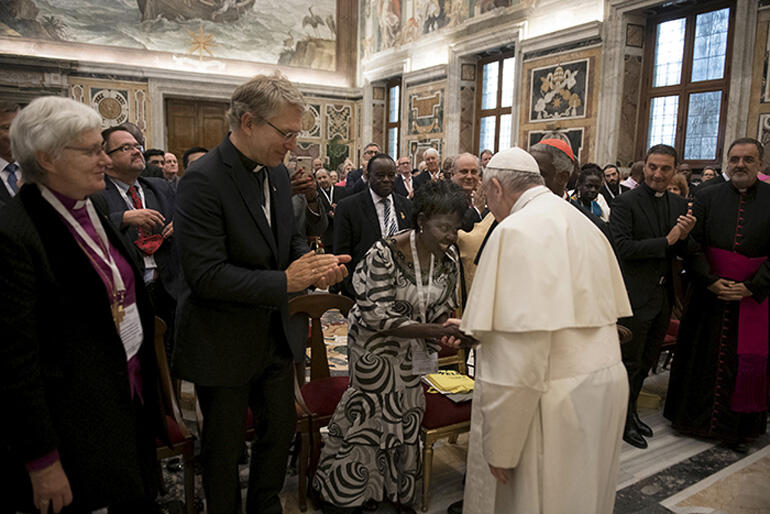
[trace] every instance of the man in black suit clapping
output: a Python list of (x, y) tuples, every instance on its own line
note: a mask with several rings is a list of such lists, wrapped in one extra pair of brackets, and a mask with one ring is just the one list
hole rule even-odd
[(282, 162), (287, 152), (295, 149), (305, 105), (304, 97), (283, 75), (257, 76), (234, 91), (227, 116), (231, 131), (221, 144), (191, 164), (179, 182), (175, 226), (186, 284), (179, 301), (174, 368), (178, 377), (194, 382), (204, 419), (201, 454), (204, 488), (209, 514), (241, 512), (241, 495), (237, 466), (242, 452), (248, 406), (254, 413), (257, 438), (253, 443), (246, 512), (279, 513), (283, 510), (278, 495), (283, 485), (288, 455), (296, 421), (294, 403), (292, 357), (297, 360), (305, 354), (302, 340), (292, 346), (287, 338), (289, 293), (300, 292), (312, 285), (322, 288), (342, 280), (347, 271), (341, 264), (349, 258), (310, 252), (305, 238), (299, 233), (292, 210), (290, 177)]
[(620, 319), (620, 323), (632, 331), (634, 340), (622, 346), (623, 360), (629, 376), (630, 394), (626, 424), (623, 439), (630, 444), (639, 448), (648, 447), (644, 436), (652, 437), (652, 430), (639, 419), (636, 410), (636, 402), (645, 378), (652, 366), (669, 325), (673, 302), (672, 261), (676, 255), (685, 256), (688, 252), (689, 234), (696, 222), (684, 198), (668, 192), (667, 187), (675, 172), (678, 156), (675, 148), (660, 144), (650, 148), (645, 159), (643, 181), (640, 186), (616, 197), (610, 215), (610, 227), (633, 311), (633, 317)]

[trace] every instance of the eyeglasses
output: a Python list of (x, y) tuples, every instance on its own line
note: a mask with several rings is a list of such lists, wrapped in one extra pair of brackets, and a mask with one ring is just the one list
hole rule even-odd
[(266, 120), (265, 122), (280, 134), (284, 137), (287, 142), (291, 140), (299, 135), (299, 132), (293, 131), (285, 131), (277, 127), (270, 122)]
[(138, 150), (139, 152), (143, 152), (144, 148), (141, 144), (137, 143), (132, 144), (126, 143), (112, 150), (106, 152), (107, 155), (110, 155), (114, 153), (119, 151), (124, 152), (128, 152), (132, 150)]
[(91, 147), (82, 147), (66, 146), (63, 148), (72, 150), (79, 151), (91, 157), (95, 157), (99, 156), (103, 151), (104, 153), (104, 148), (100, 145), (95, 145)]

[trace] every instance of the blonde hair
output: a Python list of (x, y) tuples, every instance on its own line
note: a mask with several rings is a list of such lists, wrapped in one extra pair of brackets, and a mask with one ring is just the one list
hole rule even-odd
[(276, 115), (282, 107), (289, 105), (294, 106), (301, 110), (305, 108), (306, 102), (301, 92), (284, 76), (278, 72), (272, 75), (258, 75), (236, 89), (231, 98), (230, 106), (226, 114), (227, 121), (232, 131), (240, 130), (242, 116), (248, 112), (252, 114), (257, 122), (263, 122)]

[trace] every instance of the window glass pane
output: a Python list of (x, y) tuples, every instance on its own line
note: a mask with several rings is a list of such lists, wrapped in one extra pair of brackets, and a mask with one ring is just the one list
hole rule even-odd
[(671, 146), (675, 146), (676, 129), (678, 110), (678, 96), (668, 96), (666, 97), (657, 97), (651, 99), (648, 137), (648, 148), (653, 145), (658, 144), (666, 144)]
[(498, 151), (510, 148), (511, 144), (511, 138), (512, 114), (500, 115), (500, 129)]
[(684, 159), (707, 160), (714, 159), (716, 156), (722, 91), (712, 91), (708, 92), (691, 94), (689, 100), (685, 140)]
[(513, 88), (514, 72), (515, 68), (514, 63), (514, 56), (503, 60), (502, 94), (501, 97), (501, 107), (511, 107), (513, 102)]
[(496, 121), (495, 116), (489, 116), (480, 119), (480, 138), (479, 147), (493, 149), (495, 148), (494, 140), (495, 136), (495, 129)]
[(729, 19), (729, 7), (720, 10), (699, 14), (696, 18), (696, 23), (693, 58), (692, 81), (721, 79), (724, 75)]
[(398, 127), (393, 127), (388, 129), (388, 153), (394, 160), (398, 160)]
[(482, 85), (482, 100), (481, 109), (491, 109), (497, 107), (498, 67), (499, 69), (499, 61), (487, 63), (483, 66)]
[(399, 118), (399, 92), (400, 86), (394, 86), (389, 89), (389, 115), (388, 122), (393, 123), (398, 122)]
[(653, 75), (653, 87), (675, 85), (680, 83), (682, 66), (686, 18), (681, 18), (658, 24), (657, 29), (655, 49), (655, 61)]

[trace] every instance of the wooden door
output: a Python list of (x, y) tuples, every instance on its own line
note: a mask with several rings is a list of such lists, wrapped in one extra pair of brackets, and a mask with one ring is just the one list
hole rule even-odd
[(225, 119), (225, 113), (229, 105), (227, 102), (208, 101), (167, 98), (166, 103), (166, 123), (168, 134), (168, 151), (175, 154), (179, 162), (179, 175), (183, 173), (182, 157), (185, 151), (194, 146), (202, 146), (210, 150), (217, 146), (228, 132), (228, 125)]

